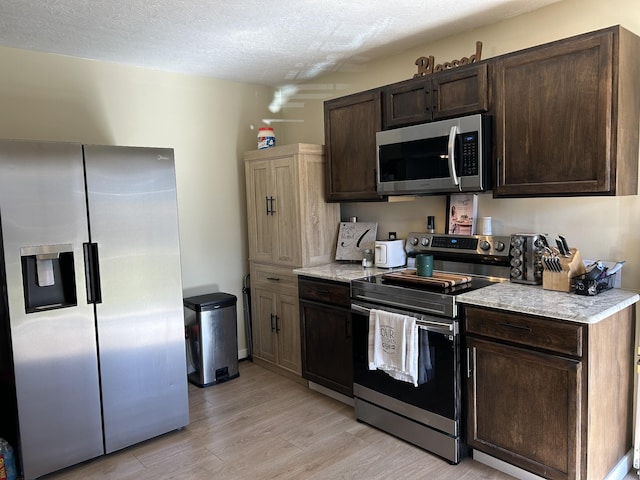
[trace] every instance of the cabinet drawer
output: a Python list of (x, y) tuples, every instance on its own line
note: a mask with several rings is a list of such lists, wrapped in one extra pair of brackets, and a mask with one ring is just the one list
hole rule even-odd
[(299, 277), (298, 283), (299, 291), (299, 298), (315, 301), (337, 306), (341, 306), (346, 308), (350, 308), (350, 285), (347, 283), (342, 283), (312, 279), (308, 277)]
[(466, 334), (476, 335), (508, 341), (514, 343), (573, 356), (581, 357), (583, 353), (583, 326), (578, 324), (563, 323), (552, 319), (539, 318), (516, 315), (499, 311), (471, 308), (466, 308)]
[(282, 293), (286, 293), (297, 296), (297, 276), (293, 273), (291, 268), (281, 267), (251, 263), (251, 286), (264, 287), (277, 290)]

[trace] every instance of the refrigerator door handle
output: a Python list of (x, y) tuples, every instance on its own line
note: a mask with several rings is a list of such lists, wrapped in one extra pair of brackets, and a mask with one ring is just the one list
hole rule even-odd
[(87, 303), (97, 304), (102, 302), (98, 253), (98, 247), (97, 243), (83, 243), (85, 270)]

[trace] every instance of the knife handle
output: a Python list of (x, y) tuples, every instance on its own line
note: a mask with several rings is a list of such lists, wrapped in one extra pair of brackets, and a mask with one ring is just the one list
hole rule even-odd
[(540, 240), (543, 246), (549, 248), (549, 245), (546, 236), (541, 234), (540, 236)]

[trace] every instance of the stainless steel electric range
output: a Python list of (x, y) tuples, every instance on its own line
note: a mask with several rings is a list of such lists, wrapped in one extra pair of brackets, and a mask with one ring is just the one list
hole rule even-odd
[[(458, 302), (455, 298), (460, 294), (481, 288), (496, 282), (508, 281), (510, 273), (509, 258), (509, 237), (444, 235), (440, 234), (410, 233), (405, 244), (409, 266), (415, 265), (415, 256), (421, 253), (434, 254), (434, 271), (459, 274), (469, 277), (470, 281), (448, 287), (422, 285), (409, 275), (404, 279), (402, 275), (382, 274), (351, 281), (351, 304), (353, 324), (354, 400), (357, 419), (394, 435), (440, 456), (454, 464), (458, 464), (464, 455), (462, 424), (462, 391)], [(380, 370), (370, 370), (368, 359), (369, 331), (369, 316), (372, 309), (398, 313), (414, 317), (419, 328), (419, 356), (428, 355), (430, 369), (428, 378), (416, 387), (410, 383), (396, 380)]]

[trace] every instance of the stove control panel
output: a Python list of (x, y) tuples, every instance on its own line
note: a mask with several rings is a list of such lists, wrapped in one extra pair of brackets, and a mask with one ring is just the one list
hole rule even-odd
[(430, 233), (410, 232), (407, 237), (405, 248), (409, 256), (414, 256), (421, 253), (434, 253), (439, 252), (454, 255), (458, 254), (501, 257), (508, 257), (509, 253), (508, 245), (511, 237), (497, 236), (436, 234)]

